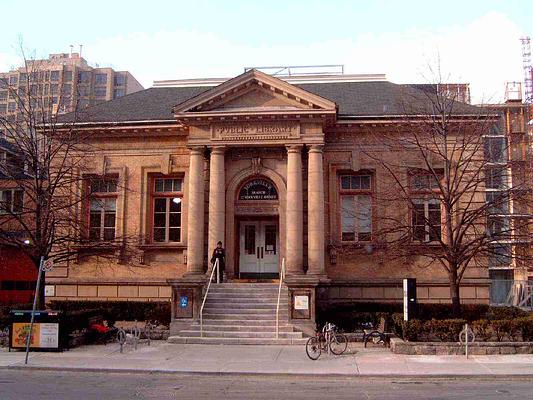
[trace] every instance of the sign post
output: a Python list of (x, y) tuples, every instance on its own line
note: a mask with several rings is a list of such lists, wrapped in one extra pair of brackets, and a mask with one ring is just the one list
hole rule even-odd
[(416, 291), (416, 279), (412, 278), (407, 278), (403, 280), (403, 301), (404, 321), (409, 321), (410, 319), (415, 317), (416, 311), (417, 300)]
[(46, 271), (50, 271), (53, 267), (53, 261), (50, 259), (45, 261), (44, 256), (42, 256), (40, 260), (39, 267), (38, 275), (35, 292), (32, 311), (31, 315), (30, 326), (26, 341), (26, 346), (25, 365), (27, 365), (31, 340), (33, 333), (33, 329), (35, 318), (36, 307), (37, 303), (37, 299), (39, 295), (42, 278), (43, 273)]

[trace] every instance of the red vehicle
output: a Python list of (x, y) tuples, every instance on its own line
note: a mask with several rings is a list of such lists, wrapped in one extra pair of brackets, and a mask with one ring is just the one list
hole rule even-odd
[(0, 305), (20, 303), (32, 303), (37, 277), (37, 271), (28, 256), (16, 249), (2, 246), (0, 249)]

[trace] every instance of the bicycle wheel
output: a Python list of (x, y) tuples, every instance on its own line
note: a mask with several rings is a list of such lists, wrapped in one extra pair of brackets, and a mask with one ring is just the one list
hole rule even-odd
[(366, 335), (366, 336), (364, 340), (364, 347), (366, 348), (369, 343), (371, 346), (380, 345), (384, 345), (385, 343), (384, 339), (384, 335), (378, 331), (373, 331)]
[(321, 345), (319, 339), (316, 337), (312, 337), (308, 339), (306, 346), (306, 352), (309, 358), (313, 360), (317, 360), (320, 356), (321, 352)]
[(338, 333), (334, 333), (330, 342), (330, 349), (332, 353), (336, 355), (340, 355), (344, 353), (346, 351), (348, 342), (347, 338), (344, 334)]

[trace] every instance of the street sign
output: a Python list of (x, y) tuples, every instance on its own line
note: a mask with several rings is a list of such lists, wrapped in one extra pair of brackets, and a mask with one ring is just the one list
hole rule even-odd
[(42, 269), (44, 270), (42, 271), (48, 272), (52, 270), (54, 266), (54, 264), (53, 259), (46, 259), (48, 260), (44, 261)]

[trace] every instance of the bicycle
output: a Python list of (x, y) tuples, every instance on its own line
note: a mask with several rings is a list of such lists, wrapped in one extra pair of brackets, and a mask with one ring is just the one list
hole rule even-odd
[(388, 335), (385, 334), (385, 322), (383, 318), (380, 322), (379, 326), (376, 329), (373, 324), (369, 322), (361, 324), (361, 329), (363, 333), (363, 340), (364, 346), (366, 349), (370, 343), (373, 346), (388, 346), (390, 341)]
[(346, 336), (338, 331), (338, 329), (333, 323), (326, 323), (321, 331), (316, 330), (315, 336), (309, 338), (306, 344), (306, 352), (309, 358), (313, 360), (317, 360), (320, 357), (322, 350), (329, 351), (336, 355), (342, 355), (346, 350), (348, 341)]

